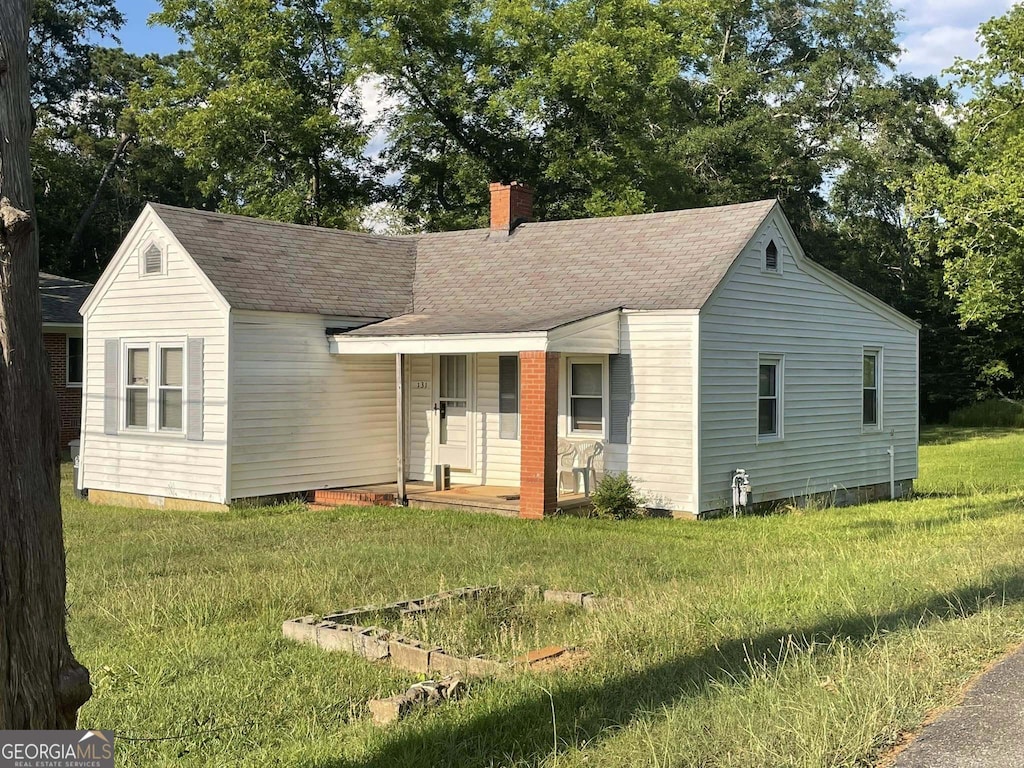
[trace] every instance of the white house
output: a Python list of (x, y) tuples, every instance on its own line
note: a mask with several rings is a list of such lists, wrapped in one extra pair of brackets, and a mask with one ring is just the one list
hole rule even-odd
[[(918, 474), (918, 324), (808, 259), (775, 201), (625, 217), (536, 223), (528, 220), (533, 194), (523, 185), (492, 185), (491, 229), (392, 237), (299, 226), (151, 204), (146, 207), (82, 309), (87, 339), (80, 481), (92, 500), (137, 505), (220, 508), (238, 499), (342, 488), (333, 500), (404, 500), (508, 509), (539, 518), (569, 504), (585, 472), (572, 473), (574, 445), (602, 455), (604, 472), (625, 471), (635, 478), (654, 508), (695, 515), (729, 506), (735, 469), (748, 471), (755, 503), (833, 492), (840, 496), (889, 496), (890, 478), (901, 496)], [(436, 465), (449, 465), (454, 491), (436, 496), (428, 486)]]

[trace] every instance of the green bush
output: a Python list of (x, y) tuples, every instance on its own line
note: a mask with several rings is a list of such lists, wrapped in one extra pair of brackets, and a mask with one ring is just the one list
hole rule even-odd
[(597, 485), (591, 496), (595, 514), (605, 517), (613, 517), (617, 519), (626, 519), (646, 515), (644, 496), (637, 490), (632, 479), (624, 472), (606, 474)]
[(1024, 407), (1021, 403), (1000, 399), (990, 399), (970, 405), (955, 411), (950, 416), (950, 425), (958, 427), (987, 427), (1024, 428)]

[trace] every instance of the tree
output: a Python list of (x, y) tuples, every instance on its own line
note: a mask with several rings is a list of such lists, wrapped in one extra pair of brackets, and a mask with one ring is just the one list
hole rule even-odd
[(91, 64), (90, 58), (95, 45), (88, 40), (89, 34), (108, 35), (123, 25), (123, 17), (116, 5), (116, 0), (34, 0), (29, 42), (29, 56), (32, 75), (32, 102), (37, 109), (44, 109), (73, 121), (72, 95), (82, 90), (89, 80)]
[(38, 247), (28, 149), (32, 125), (28, 55), (31, 0), (8, 0), (0, 5), (0, 585), (0, 729), (49, 729), (74, 727), (79, 707), (92, 695), (87, 670), (75, 661), (66, 637), (65, 614), (66, 574), (59, 492), (59, 465), (57, 408), (44, 357), (37, 281)]
[(799, 226), (824, 205), (819, 191), (825, 174), (840, 164), (839, 141), (859, 124), (858, 94), (879, 84), (882, 71), (897, 53), (893, 14), (885, 0), (664, 0), (548, 0), (538, 3), (512, 3), (496, 0), (332, 0), (329, 6), (339, 30), (347, 32), (353, 64), (378, 76), (395, 106), (384, 115), (392, 143), (383, 156), (390, 169), (405, 172), (394, 196), (412, 217), (434, 230), (480, 223), (487, 211), (482, 192), (488, 180), (518, 178), (535, 185), (540, 212), (547, 218), (633, 213), (779, 196)]
[(175, 29), (191, 48), (172, 61), (146, 63), (152, 86), (133, 88), (132, 97), (144, 135), (158, 139), (181, 155), (188, 167), (204, 173), (201, 192), (220, 199), (220, 209), (292, 222), (333, 226), (354, 226), (370, 192), (362, 150), (367, 138), (360, 121), (358, 99), (348, 79), (341, 41), (317, 0), (167, 0), (155, 19)]
[(159, 67), (176, 57), (137, 56), (116, 48), (95, 47), (91, 54), (87, 83), (70, 97), (76, 103), (76, 120), (65, 121), (46, 110), (40, 110), (32, 145), (33, 167), (38, 218), (42, 232), (40, 260), (45, 270), (87, 279), (96, 277), (116, 250), (145, 203), (150, 200), (190, 207), (207, 208), (216, 206), (216, 199), (202, 194), (198, 187), (203, 175), (186, 167), (183, 158), (163, 143), (139, 133), (137, 116), (128, 103), (129, 90), (134, 84), (147, 88), (147, 62)]
[(917, 173), (911, 207), (915, 216), (915, 241), (923, 258), (934, 258), (944, 265), (945, 286), (954, 301), (962, 328), (987, 331), (990, 338), (1001, 340), (981, 366), (984, 383), (995, 389), (1021, 392), (1024, 374), (1024, 201), (1024, 168), (1019, 161), (1024, 151), (1024, 61), (1019, 53), (1024, 49), (1024, 6), (1016, 5), (1007, 13), (980, 26), (984, 52), (975, 60), (960, 60), (952, 70), (958, 85), (972, 95), (955, 115), (957, 140), (951, 164), (935, 163)]

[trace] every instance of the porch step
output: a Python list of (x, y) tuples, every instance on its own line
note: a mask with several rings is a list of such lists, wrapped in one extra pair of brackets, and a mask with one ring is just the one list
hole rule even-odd
[(361, 491), (357, 489), (321, 489), (312, 491), (307, 494), (308, 501), (316, 508), (342, 506), (390, 506), (395, 503), (396, 497), (394, 493), (384, 493), (372, 491)]

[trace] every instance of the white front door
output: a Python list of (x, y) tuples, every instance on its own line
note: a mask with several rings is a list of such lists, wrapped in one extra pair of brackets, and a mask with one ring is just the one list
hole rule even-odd
[(472, 446), (473, 440), (470, 411), (473, 388), (473, 380), (469, 355), (437, 355), (434, 364), (435, 377), (434, 432), (435, 464), (449, 464), (453, 470), (472, 470)]

